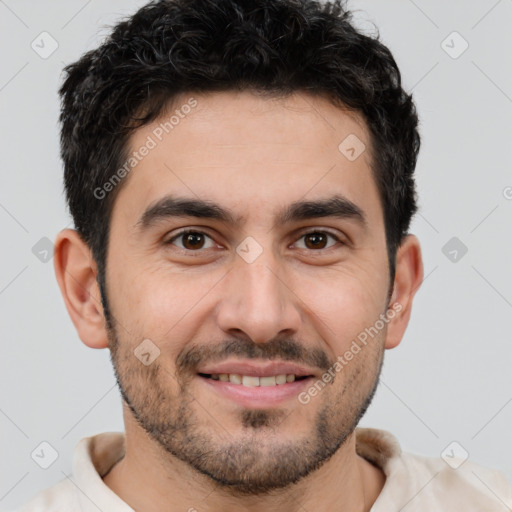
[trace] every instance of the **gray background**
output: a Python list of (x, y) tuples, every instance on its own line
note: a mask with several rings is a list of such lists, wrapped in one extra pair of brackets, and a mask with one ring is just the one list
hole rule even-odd
[[(437, 457), (456, 440), (474, 462), (502, 470), (512, 482), (512, 341), (510, 332), (512, 312), (512, 245), (511, 241), (512, 199), (511, 145), (512, 81), (511, 50), (512, 0), (451, 1), (397, 0), (383, 2), (357, 1), (349, 2), (365, 32), (373, 32), (375, 23), (401, 68), (406, 89), (413, 90), (421, 117), (422, 149), (416, 172), (421, 208), (411, 228), (422, 243), (426, 278), (416, 298), (411, 321), (401, 346), (386, 353), (381, 385), (362, 425), (387, 429), (397, 436), (404, 450)], [(63, 65), (77, 59), (83, 52), (96, 46), (109, 30), (105, 26), (134, 11), (144, 1), (46, 1), (0, 0), (0, 46), (3, 58), (0, 73), (0, 134), (1, 146), (0, 228), (2, 244), (0, 272), (0, 335), (2, 340), (0, 414), (1, 437), (0, 507), (3, 511), (14, 508), (36, 493), (70, 474), (73, 448), (80, 438), (104, 431), (123, 430), (120, 399), (106, 350), (91, 350), (81, 343), (66, 312), (54, 276), (52, 260), (43, 262), (45, 246), (70, 220), (63, 200), (57, 126), (58, 107), (57, 90)], [(43, 440), (51, 444), (60, 456), (48, 469), (42, 469), (30, 456)], [(44, 59), (30, 47), (33, 40), (41, 52), (51, 50), (51, 39), (39, 35), (45, 30), (59, 43), (56, 52)], [(443, 247), (456, 236), (455, 246)], [(459, 56), (466, 40), (469, 48)], [(462, 256), (461, 242), (469, 251)]]

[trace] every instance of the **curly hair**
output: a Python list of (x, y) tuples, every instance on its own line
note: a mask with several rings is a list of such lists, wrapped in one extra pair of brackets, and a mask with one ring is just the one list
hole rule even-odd
[(400, 72), (390, 50), (379, 41), (379, 36), (371, 37), (358, 32), (352, 23), (352, 15), (339, 0), (327, 3), (313, 0), (158, 0), (145, 5), (133, 15), (117, 24), (102, 44), (64, 68), (65, 77), (59, 92), (61, 99), (61, 156), (63, 160), (66, 197), (76, 230), (91, 249), (98, 267), (98, 281), (101, 289), (105, 282), (105, 265), (108, 246), (109, 224), (113, 203), (122, 183), (103, 199), (98, 199), (94, 191), (108, 180), (127, 157), (129, 136), (133, 131), (157, 118), (177, 95), (183, 93), (250, 89), (281, 96), (301, 91), (322, 95), (338, 105), (359, 112), (369, 127), (373, 159), (372, 170), (383, 208), (391, 283), (394, 279), (396, 252), (408, 230), (411, 219), (417, 209), (413, 175), (419, 150), (418, 118), (412, 96), (402, 89)]

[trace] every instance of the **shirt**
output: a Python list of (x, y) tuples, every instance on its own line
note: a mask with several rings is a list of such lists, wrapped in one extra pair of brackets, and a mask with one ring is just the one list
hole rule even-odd
[[(356, 451), (359, 455), (380, 468), (386, 474), (386, 482), (370, 512), (499, 512), (512, 511), (512, 487), (501, 473), (455, 456), (454, 450), (448, 450), (444, 458), (431, 458), (403, 452), (396, 438), (385, 430), (358, 427), (356, 431)], [(135, 512), (103, 482), (102, 478), (125, 454), (125, 434), (121, 432), (105, 432), (80, 440), (74, 450), (71, 476), (64, 479), (38, 494), (20, 508), (18, 512), (114, 512)]]

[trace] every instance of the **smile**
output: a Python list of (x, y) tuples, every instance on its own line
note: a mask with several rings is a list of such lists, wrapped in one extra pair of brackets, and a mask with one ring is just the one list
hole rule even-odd
[(230, 374), (226, 373), (222, 373), (218, 374), (199, 374), (200, 376), (214, 380), (224, 382), (229, 382), (233, 384), (249, 387), (262, 387), (282, 385), (306, 378), (306, 376), (297, 376), (294, 374), (283, 374), (267, 376), (242, 375), (234, 373)]

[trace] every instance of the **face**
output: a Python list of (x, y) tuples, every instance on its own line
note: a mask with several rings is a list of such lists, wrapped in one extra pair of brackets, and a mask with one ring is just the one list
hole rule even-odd
[[(126, 179), (114, 203), (106, 271), (106, 294), (113, 323), (109, 335), (111, 354), (118, 382), (136, 428), (147, 433), (170, 461), (176, 457), (219, 483), (243, 494), (261, 493), (293, 483), (325, 463), (347, 440), (371, 401), (381, 369), (388, 314), (389, 275), (382, 208), (372, 174), (369, 133), (361, 117), (333, 106), (327, 99), (300, 93), (282, 99), (263, 98), (247, 91), (192, 95), (197, 104), (189, 109), (191, 95), (180, 98), (166, 116), (136, 131), (129, 142), (131, 151), (150, 146)], [(350, 149), (358, 138), (367, 148), (356, 160)], [(166, 132), (162, 126), (177, 110), (181, 113)], [(350, 147), (338, 146), (350, 135)]]

